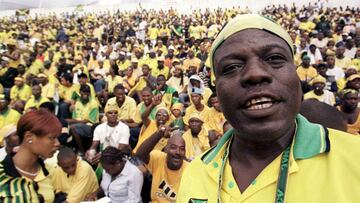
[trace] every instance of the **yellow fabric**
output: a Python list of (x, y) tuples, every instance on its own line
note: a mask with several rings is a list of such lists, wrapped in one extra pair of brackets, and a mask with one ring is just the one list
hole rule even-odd
[(124, 62), (118, 61), (117, 64), (119, 68), (119, 71), (125, 71), (131, 64), (130, 60), (127, 60), (127, 58)]
[(123, 82), (123, 86), (128, 90), (132, 90), (130, 89), (135, 86), (136, 76), (135, 77), (134, 72), (131, 76), (131, 77), (126, 76), (122, 78)]
[(142, 75), (137, 83), (136, 83), (134, 87), (132, 87), (128, 94), (129, 95), (133, 94), (136, 91), (140, 91), (145, 87), (147, 86), (147, 83), (143, 76)]
[[(46, 176), (45, 175), (43, 171), (44, 170), (39, 170), (39, 171), (38, 175), (34, 178), (34, 181), (38, 183), (39, 188), (38, 192), (42, 195), (45, 201), (45, 203), (53, 203), (55, 197), (53, 184), (51, 179), (51, 175)], [(22, 177), (26, 178), (24, 179), (31, 180), (24, 176)], [(46, 168), (49, 170), (49, 167)], [(51, 172), (49, 173), (51, 174)]]
[(159, 33), (159, 29), (158, 28), (154, 28), (150, 27), (148, 30), (148, 33), (147, 33), (149, 37), (150, 40), (156, 40), (158, 36)]
[(188, 125), (188, 122), (190, 118), (190, 115), (194, 113), (198, 113), (202, 121), (206, 124), (208, 123), (209, 117), (210, 108), (208, 106), (204, 105), (204, 109), (202, 111), (198, 111), (195, 107), (194, 105), (190, 105), (186, 110), (185, 114), (183, 119), (185, 124)]
[(345, 57), (341, 59), (340, 59), (336, 57), (335, 62), (335, 66), (338, 67), (343, 68), (341, 69), (346, 70), (350, 65), (351, 67), (351, 59), (347, 57)]
[(183, 65), (183, 70), (185, 71), (189, 70), (189, 67), (191, 66), (195, 66), (198, 68), (196, 69), (198, 73), (198, 71), (199, 67), (201, 63), (201, 60), (196, 57), (192, 58), (194, 59), (189, 59), (189, 58), (184, 60)]
[(355, 135), (359, 135), (360, 133), (360, 116), (358, 116), (358, 117), (355, 122), (356, 123), (351, 124), (347, 124), (347, 132), (352, 134)]
[(120, 76), (116, 75), (113, 79), (111, 75), (110, 75), (106, 77), (105, 81), (106, 81), (108, 85), (108, 89), (106, 90), (110, 93), (114, 93), (113, 92), (114, 87), (118, 84), (120, 84), (124, 81), (123, 80)]
[[(133, 119), (135, 123), (142, 123), (141, 114), (143, 113), (142, 110), (143, 108), (143, 112), (144, 111), (146, 107), (145, 106), (144, 102), (142, 102), (138, 104), (136, 108), (136, 111), (134, 119)], [(153, 108), (148, 118), (152, 120), (156, 119), (155, 118), (156, 113), (158, 108), (163, 107), (165, 107), (165, 105), (162, 101), (160, 104)]]
[(12, 124), (17, 125), (17, 123), (19, 120), (21, 116), (21, 114), (17, 111), (9, 108), (6, 112), (2, 113), (0, 113), (0, 128), (1, 128), (9, 124)]
[(95, 123), (99, 121), (99, 114), (97, 113), (96, 117), (92, 118), (91, 117), (90, 113), (97, 109), (98, 112), (98, 104), (94, 99), (90, 99), (90, 101), (85, 104), (83, 104), (80, 100), (75, 103), (75, 107), (72, 118), (76, 120), (88, 120), (92, 123)]
[(360, 57), (354, 59), (352, 59), (351, 64), (352, 65), (356, 67), (358, 72), (360, 71)]
[[(304, 100), (311, 99), (315, 99), (321, 102), (323, 102), (327, 103), (328, 101), (328, 98), (325, 97), (325, 94), (321, 95), (320, 96), (315, 94), (313, 90), (308, 92), (304, 95)], [(328, 103), (330, 105), (332, 105), (332, 107), (335, 103), (335, 96), (331, 97), (331, 99), (330, 104)]]
[[(358, 185), (358, 180), (360, 168), (359, 164), (360, 158), (352, 155), (360, 153), (359, 149), (360, 139), (354, 137), (344, 132), (329, 129), (329, 135), (331, 146), (330, 153), (316, 155), (315, 157), (295, 160), (292, 151), (290, 157), (289, 176), (286, 191), (286, 202), (296, 203), (309, 202), (351, 202), (360, 199), (360, 195), (354, 185)], [(221, 199), (223, 203), (233, 203), (242, 202), (246, 203), (273, 202), (275, 198), (281, 155), (279, 155), (276, 159), (271, 162), (248, 187), (245, 191), (240, 192), (234, 179), (229, 161), (227, 161), (225, 166), (221, 191)], [(187, 203), (190, 198), (208, 199), (208, 203), (213, 203), (217, 202), (218, 179), (222, 157), (225, 151), (226, 146), (225, 144), (210, 163), (206, 164), (199, 158), (192, 161), (185, 171), (182, 178), (177, 201), (179, 203)]]
[(169, 79), (166, 83), (168, 86), (172, 87), (179, 93), (183, 92), (186, 86), (188, 85), (189, 81), (188, 77), (184, 76), (183, 77), (183, 85), (181, 86), (180, 84), (181, 78), (178, 78), (173, 76), (169, 78)]
[[(180, 184), (180, 182), (183, 172), (187, 166), (189, 162), (183, 161), (182, 167), (178, 170), (172, 170), (167, 167), (166, 160), (166, 153), (158, 150), (153, 150), (150, 154), (150, 159), (147, 165), (148, 169), (152, 175), (151, 196), (151, 203), (164, 203), (175, 202)], [(164, 180), (165, 186), (160, 189), (160, 186)], [(167, 193), (164, 191), (168, 189), (169, 190)], [(173, 197), (169, 196), (173, 194)]]
[(71, 87), (66, 87), (62, 85), (60, 85), (59, 88), (59, 94), (60, 98), (61, 98), (67, 101), (71, 100), (74, 93), (77, 93), (77, 89), (76, 85), (72, 85)]
[(155, 78), (159, 75), (164, 75), (167, 80), (169, 75), (169, 69), (170, 71), (169, 67), (165, 66), (164, 67), (162, 70), (158, 69), (158, 67), (153, 68), (151, 72), (151, 73)]
[[(137, 144), (133, 151), (135, 153), (144, 141), (147, 139), (157, 131), (158, 127), (156, 124), (156, 121), (152, 120), (150, 120), (150, 122), (148, 126), (147, 127), (143, 126), (140, 133)], [(168, 139), (169, 138), (161, 138), (154, 148), (154, 150), (163, 150), (167, 143)]]
[[(214, 68), (213, 62), (214, 54), (217, 49), (222, 43), (222, 42), (228, 38), (232, 35), (242, 30), (249, 29), (256, 29), (265, 30), (275, 34), (276, 35), (285, 40), (285, 41), (289, 46), (290, 50), (294, 53), (293, 48), (293, 44), (291, 38), (287, 32), (287, 31), (283, 29), (280, 25), (275, 22), (264, 17), (258, 14), (243, 14), (245, 15), (240, 15), (230, 20), (227, 24), (218, 35), (212, 44), (211, 49), (209, 54), (210, 66), (213, 72)], [(213, 73), (212, 75), (212, 81), (215, 80)]]
[(32, 94), (32, 90), (31, 87), (25, 84), (24, 84), (22, 88), (20, 89), (15, 85), (11, 88), (10, 92), (10, 96), (11, 100), (15, 101), (18, 100), (22, 100), (26, 101), (30, 98)]
[(45, 86), (42, 86), (42, 97), (47, 97), (45, 98), (53, 99), (54, 96), (56, 91), (55, 86), (55, 85), (50, 83), (49, 81)]
[(88, 163), (78, 158), (75, 175), (69, 177), (58, 165), (55, 169), (52, 177), (54, 188), (56, 193), (61, 192), (67, 193), (67, 199), (66, 199), (68, 203), (76, 203), (80, 202), (84, 200), (85, 196), (96, 191), (99, 187), (95, 173), (91, 167)]
[(200, 155), (208, 149), (210, 148), (209, 140), (208, 137), (208, 133), (203, 126), (197, 137), (193, 137), (190, 129), (185, 132), (182, 136), (185, 142), (186, 148), (186, 158), (192, 160), (196, 157)]
[(216, 109), (212, 107), (211, 109), (210, 107), (208, 121), (206, 124), (207, 130), (214, 130), (221, 134), (223, 134), (223, 124), (225, 123), (226, 119), (223, 114), (223, 112), (220, 112), (216, 110)]
[[(123, 119), (132, 119), (135, 117), (136, 103), (134, 99), (130, 97), (127, 96), (126, 95), (125, 100), (121, 107), (118, 107), (118, 119), (122, 120)], [(106, 106), (111, 105), (118, 105), (116, 101), (116, 97), (109, 99), (106, 104), (105, 108), (106, 110)]]
[(32, 97), (26, 102), (24, 109), (25, 113), (29, 108), (31, 108), (35, 107), (37, 109), (39, 108), (41, 104), (45, 102), (49, 102), (49, 99), (45, 97), (43, 97), (41, 96), (39, 100), (36, 100), (34, 96), (30, 96)]
[(307, 68), (305, 68), (301, 66), (299, 67), (298, 67), (296, 71), (301, 81), (305, 81), (308, 82), (312, 80), (312, 79), (318, 75), (317, 70), (315, 68), (311, 66)]
[[(96, 95), (93, 85), (90, 83), (86, 83), (86, 86), (87, 84), (90, 88), (90, 95), (92, 99), (96, 99)], [(76, 92), (79, 96), (80, 94), (80, 89), (81, 85), (79, 84), (75, 84), (72, 86), (75, 86)]]

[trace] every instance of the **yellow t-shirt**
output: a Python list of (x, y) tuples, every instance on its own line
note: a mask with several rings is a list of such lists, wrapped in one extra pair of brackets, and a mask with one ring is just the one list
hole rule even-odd
[(53, 99), (54, 96), (56, 91), (55, 85), (50, 83), (49, 81), (45, 86), (42, 86), (42, 97), (45, 97), (49, 99)]
[(156, 203), (162, 203), (175, 202), (177, 195), (181, 179), (183, 172), (187, 166), (189, 162), (184, 161), (180, 169), (175, 171), (168, 168), (166, 162), (166, 158), (167, 154), (161, 151), (157, 150), (153, 150), (150, 154), (150, 159), (147, 165), (148, 170), (152, 173), (151, 199), (151, 202)]
[(201, 119), (205, 124), (208, 123), (209, 117), (210, 108), (208, 106), (204, 105), (204, 109), (202, 111), (198, 111), (195, 107), (194, 105), (190, 105), (186, 110), (185, 114), (183, 119), (185, 124), (188, 125), (188, 122), (192, 113), (198, 113)]
[[(134, 154), (146, 139), (147, 139), (157, 131), (158, 127), (155, 120), (150, 120), (150, 122), (148, 126), (146, 128), (144, 124), (143, 126), (140, 133), (137, 144), (133, 151)], [(155, 150), (159, 150), (162, 151), (166, 145), (168, 140), (168, 138), (161, 138), (154, 148)], [(168, 121), (167, 123), (169, 123)]]
[(341, 59), (340, 59), (336, 57), (335, 62), (335, 66), (338, 67), (343, 68), (341, 69), (346, 70), (350, 65), (351, 67), (351, 59), (347, 57), (345, 57)]
[(153, 68), (151, 72), (151, 73), (155, 78), (159, 75), (164, 75), (166, 79), (168, 79), (169, 73), (169, 67), (165, 66), (164, 65), (163, 69), (160, 70), (158, 67)]
[(301, 81), (306, 81), (308, 82), (318, 75), (317, 70), (313, 67), (311, 66), (307, 68), (305, 68), (301, 66), (299, 66), (296, 71)]
[[(118, 106), (118, 119), (132, 119), (135, 117), (136, 103), (134, 99), (130, 97), (126, 96), (125, 99), (125, 100), (121, 107)], [(110, 105), (117, 105), (116, 98), (115, 96), (107, 101), (105, 108)]]
[(207, 130), (214, 130), (218, 132), (219, 133), (223, 134), (223, 124), (225, 123), (226, 119), (223, 114), (223, 112), (220, 112), (216, 110), (216, 109), (212, 107), (209, 111), (209, 115), (212, 115), (208, 117), (208, 122), (206, 124)]
[(72, 100), (72, 99), (77, 93), (77, 89), (76, 85), (72, 85), (71, 87), (66, 87), (62, 85), (60, 85), (59, 88), (59, 95), (61, 99), (66, 100)]
[[(360, 139), (347, 133), (331, 129), (326, 130), (320, 125), (311, 123), (299, 114), (296, 119), (297, 125), (296, 135), (291, 148), (289, 166), (289, 176), (287, 180), (287, 184), (285, 198), (287, 202), (295, 203), (300, 202), (355, 202), (360, 199), (360, 194), (355, 186), (359, 184), (360, 170), (359, 162), (360, 158), (352, 155), (360, 153)], [(228, 147), (232, 139), (233, 130), (229, 130), (219, 142), (219, 144), (201, 157), (196, 158), (187, 168), (183, 174), (177, 200), (178, 203), (192, 202), (191, 199), (199, 199), (203, 202), (213, 203), (217, 202), (218, 193), (222, 202), (227, 202), (231, 203), (240, 202), (248, 203), (271, 202), (275, 200), (278, 176), (280, 167), (281, 154), (268, 165), (252, 182), (245, 191), (240, 192), (234, 179), (232, 169), (227, 158), (224, 166), (222, 160), (225, 152), (229, 150)], [(220, 194), (218, 192), (218, 185), (220, 177), (222, 181)], [(223, 167), (224, 167), (221, 178), (220, 176)]]
[(10, 92), (10, 96), (11, 100), (15, 101), (18, 100), (22, 100), (26, 101), (30, 98), (32, 94), (32, 90), (31, 87), (25, 84), (24, 83), (23, 88), (22, 86), (19, 90), (18, 86), (14, 85), (11, 89)]
[(72, 114), (72, 118), (78, 120), (88, 120), (92, 123), (94, 123), (98, 122), (99, 118), (99, 111), (97, 102), (93, 99), (89, 99), (91, 100), (86, 103), (87, 104), (83, 104), (80, 100), (75, 103), (75, 108)]
[(203, 126), (197, 137), (193, 137), (189, 128), (182, 136), (185, 142), (186, 148), (186, 157), (191, 160), (192, 160), (203, 153), (204, 152), (208, 149), (210, 148), (210, 146), (208, 136), (208, 132)]
[(118, 61), (117, 62), (118, 68), (119, 66), (119, 71), (125, 71), (131, 64), (131, 62), (130, 61), (126, 59), (124, 62)]
[(12, 124), (17, 125), (17, 123), (19, 120), (21, 116), (21, 114), (17, 111), (13, 109), (8, 108), (4, 113), (0, 113), (0, 128), (1, 128), (7, 125)]
[(40, 99), (38, 100), (36, 100), (34, 96), (30, 96), (32, 97), (26, 102), (24, 109), (25, 112), (30, 108), (36, 107), (34, 108), (38, 109), (41, 104), (45, 102), (49, 102), (49, 99), (45, 97), (40, 96)]
[(158, 36), (159, 32), (159, 29), (157, 28), (152, 28), (152, 27), (148, 29), (148, 33), (147, 33), (149, 37), (150, 40), (156, 40)]
[(188, 77), (184, 76), (183, 77), (183, 84), (181, 85), (180, 86), (181, 78), (178, 78), (173, 76), (171, 77), (170, 77), (168, 81), (165, 83), (169, 86), (172, 87), (179, 93), (183, 92), (184, 88), (188, 85), (189, 81)]
[(77, 203), (83, 201), (86, 196), (87, 195), (96, 191), (99, 186), (97, 180), (96, 175), (94, 171), (88, 163), (84, 161), (79, 158), (77, 162), (76, 170), (74, 176), (68, 176), (59, 166), (55, 167), (52, 178), (53, 183), (54, 187), (56, 193), (63, 192), (67, 194), (67, 202), (72, 203)]
[[(39, 188), (38, 192), (42, 195), (45, 201), (45, 203), (51, 203), (53, 202), (55, 197), (53, 184), (51, 180), (51, 173), (50, 171), (50, 175), (46, 176), (45, 175), (43, 170), (39, 170), (39, 174), (35, 177), (34, 181), (38, 183)], [(25, 177), (24, 177), (25, 179), (29, 180), (31, 180)], [(51, 168), (47, 167), (45, 168), (49, 169)]]
[(111, 77), (110, 75), (106, 77), (105, 81), (106, 81), (108, 85), (108, 89), (106, 90), (110, 93), (114, 93), (113, 92), (114, 87), (118, 84), (120, 84), (124, 81), (123, 80), (120, 76), (116, 75), (113, 79), (112, 76)]

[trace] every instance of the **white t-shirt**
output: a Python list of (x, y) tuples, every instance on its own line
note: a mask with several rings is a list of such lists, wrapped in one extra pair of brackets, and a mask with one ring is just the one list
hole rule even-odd
[(333, 76), (333, 78), (337, 81), (342, 78), (344, 78), (345, 75), (343, 70), (342, 69), (338, 67), (335, 67), (331, 69), (330, 68), (327, 70), (326, 75), (331, 76), (329, 77)]
[(129, 144), (130, 131), (128, 126), (125, 124), (119, 121), (118, 125), (114, 127), (110, 127), (107, 123), (107, 122), (101, 124), (96, 127), (94, 133), (93, 141), (100, 141), (101, 146), (102, 144), (101, 150), (105, 149), (108, 146), (116, 147), (116, 148), (121, 144)]

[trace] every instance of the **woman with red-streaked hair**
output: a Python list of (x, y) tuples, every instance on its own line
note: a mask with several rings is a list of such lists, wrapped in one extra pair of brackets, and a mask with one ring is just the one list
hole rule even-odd
[(48, 111), (46, 110), (36, 110), (27, 113), (20, 118), (17, 127), (17, 133), (19, 137), (20, 147), (16, 154), (8, 154), (4, 160), (0, 164), (0, 202), (29, 202), (33, 203), (42, 202), (49, 203), (54, 201), (54, 191), (49, 173), (42, 159), (51, 158), (58, 148), (59, 148), (60, 144), (57, 138), (61, 133), (62, 126), (58, 118)]

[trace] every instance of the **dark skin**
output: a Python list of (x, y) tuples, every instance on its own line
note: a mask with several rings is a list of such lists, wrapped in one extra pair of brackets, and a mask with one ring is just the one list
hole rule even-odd
[(358, 107), (357, 109), (358, 101), (358, 94), (356, 93), (347, 93), (342, 100), (342, 103), (340, 107), (341, 111), (346, 114), (347, 122), (350, 124), (354, 124), (356, 121), (359, 115), (360, 110)]
[(323, 91), (325, 87), (325, 84), (321, 82), (317, 82), (319, 83), (314, 83), (313, 85), (314, 93), (319, 96), (325, 93), (323, 92), (325, 91)]
[[(301, 88), (299, 79), (296, 73), (291, 50), (284, 40), (276, 36), (265, 31), (254, 29), (246, 29), (230, 36), (216, 51), (214, 57), (215, 74), (217, 79), (217, 92), (221, 107), (227, 120), (234, 128), (234, 139), (230, 148), (230, 153), (229, 158), (235, 180), (241, 192), (245, 191), (250, 184), (263, 170), (268, 165), (277, 157), (281, 154), (284, 150), (292, 141), (295, 129), (295, 118), (300, 109), (301, 99)], [(256, 99), (261, 98), (268, 98), (267, 107), (263, 107)]]

